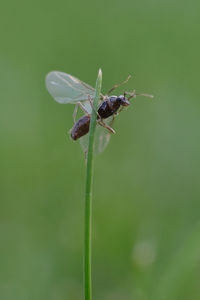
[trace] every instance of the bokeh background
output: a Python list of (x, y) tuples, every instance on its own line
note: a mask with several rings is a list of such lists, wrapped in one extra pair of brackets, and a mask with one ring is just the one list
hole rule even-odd
[[(200, 299), (200, 186), (199, 181), (200, 123), (199, 119), (200, 100), (199, 72), (200, 34), (199, 13), (200, 5), (198, 1), (141, 1), (137, 0), (67, 1), (60, 0), (10, 1), (3, 0), (1, 4), (0, 21), (1, 40), (0, 55), (0, 124), (1, 142), (0, 207), (0, 300), (82, 300), (82, 274), (85, 170), (84, 157), (78, 142), (73, 142), (68, 136), (68, 131), (72, 126), (73, 105), (58, 105), (45, 90), (44, 79), (48, 71), (57, 70), (69, 73), (94, 86), (99, 66), (103, 72), (103, 89), (104, 93), (116, 83), (126, 78), (130, 73), (133, 77), (125, 88), (154, 94), (153, 100), (142, 97), (135, 99), (132, 105), (117, 118), (115, 128), (117, 132), (103, 154), (96, 157), (95, 164), (93, 211), (93, 300), (169, 300)], [(120, 87), (116, 93), (121, 94), (125, 87)]]

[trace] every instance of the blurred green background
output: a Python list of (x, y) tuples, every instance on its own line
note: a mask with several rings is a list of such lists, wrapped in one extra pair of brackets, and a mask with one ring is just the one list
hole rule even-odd
[[(96, 157), (95, 164), (93, 215), (93, 300), (168, 300), (200, 299), (199, 277), (200, 273), (200, 193), (199, 174), (200, 126), (199, 115), (200, 103), (199, 72), (200, 34), (199, 13), (200, 5), (198, 1), (133, 1), (129, 0), (121, 1), (51, 1), (5, 1), (1, 3), (0, 21), (1, 35), (0, 60), (1, 140), (0, 217), (0, 300), (82, 300), (82, 274), (85, 171), (84, 158), (79, 143), (71, 141), (67, 133), (72, 126), (73, 105), (58, 105), (45, 89), (44, 78), (50, 70), (59, 70), (69, 73), (94, 86), (99, 66), (103, 72), (103, 89), (104, 93), (116, 83), (126, 78), (130, 73), (133, 77), (125, 87), (128, 91), (134, 88), (139, 92), (154, 93), (155, 99), (137, 98), (130, 107), (117, 118), (115, 126), (117, 132), (104, 153)], [(125, 89), (121, 87), (116, 93), (121, 94)]]

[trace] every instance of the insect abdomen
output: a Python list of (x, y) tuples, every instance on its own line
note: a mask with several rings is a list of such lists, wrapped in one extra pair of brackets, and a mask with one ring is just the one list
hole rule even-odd
[(73, 140), (76, 140), (83, 136), (89, 132), (90, 118), (91, 117), (86, 115), (82, 117), (76, 122), (71, 130), (71, 136)]

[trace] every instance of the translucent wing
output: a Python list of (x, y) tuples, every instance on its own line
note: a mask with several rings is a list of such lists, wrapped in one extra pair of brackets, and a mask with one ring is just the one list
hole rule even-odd
[[(97, 125), (96, 129), (95, 140), (95, 144), (94, 149), (96, 154), (103, 152), (108, 144), (110, 140), (111, 133), (105, 128), (99, 125)], [(87, 134), (80, 138), (80, 143), (82, 148), (84, 152), (87, 152), (88, 148), (89, 138), (89, 134)], [(112, 127), (114, 119), (113, 116), (112, 116), (107, 119), (104, 119), (104, 122), (108, 125)]]
[(69, 74), (62, 72), (57, 71), (53, 71), (49, 73), (48, 73), (46, 77), (46, 85), (47, 89), (54, 99), (59, 103), (71, 103), (76, 104), (76, 102), (81, 101), (87, 101), (88, 99), (88, 94), (92, 100), (93, 99), (95, 93), (95, 89), (80, 80)]

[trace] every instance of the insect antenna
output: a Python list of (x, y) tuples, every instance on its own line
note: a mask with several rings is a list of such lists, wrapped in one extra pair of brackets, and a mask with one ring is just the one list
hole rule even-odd
[(151, 98), (155, 97), (154, 96), (149, 94), (140, 94), (136, 93), (135, 94), (136, 90), (133, 90), (133, 92), (124, 92), (124, 97), (127, 95), (129, 95), (128, 100), (129, 100), (134, 97), (135, 99), (136, 97), (137, 96), (143, 96)]
[(137, 96), (143, 96), (151, 98), (154, 98), (154, 96), (149, 94), (134, 94)]

